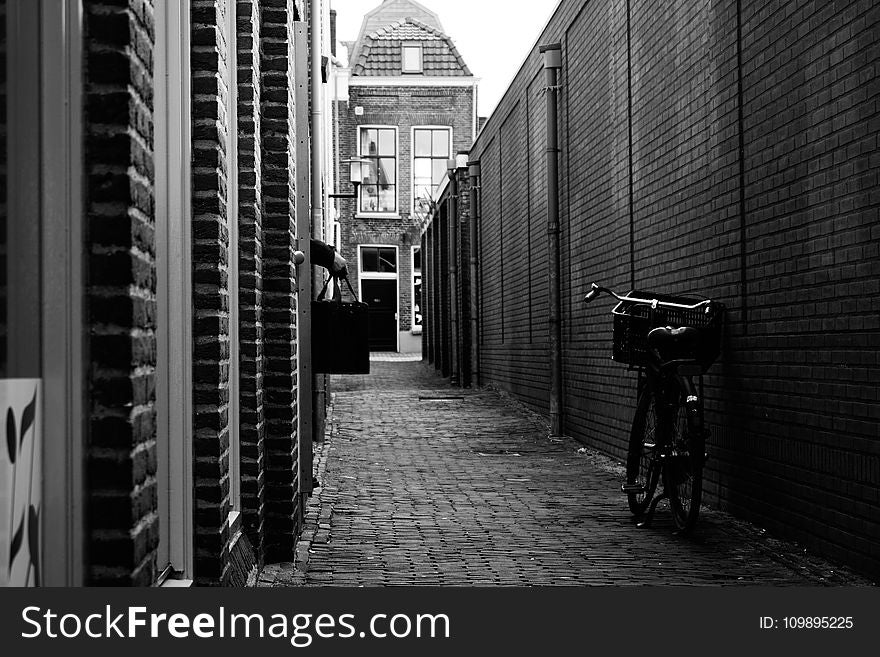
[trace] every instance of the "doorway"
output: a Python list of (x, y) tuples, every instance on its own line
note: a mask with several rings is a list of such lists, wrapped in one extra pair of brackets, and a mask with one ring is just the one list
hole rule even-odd
[(362, 293), (362, 298), (369, 306), (369, 343), (371, 351), (397, 351), (397, 280), (380, 279), (376, 280), (367, 279), (361, 281)]

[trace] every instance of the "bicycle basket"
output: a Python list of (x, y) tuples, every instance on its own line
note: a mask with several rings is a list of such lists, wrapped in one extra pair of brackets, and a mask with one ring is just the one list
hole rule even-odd
[[(724, 305), (713, 301), (707, 312), (705, 307), (692, 310), (661, 307), (652, 310), (650, 304), (623, 301), (618, 303), (612, 311), (613, 319), (613, 360), (635, 366), (646, 365), (650, 359), (646, 336), (654, 328), (661, 326), (676, 328), (687, 326), (697, 328), (700, 332), (700, 338), (693, 355), (705, 372), (720, 354), (721, 330), (724, 312)], [(688, 305), (697, 304), (700, 300), (633, 290), (627, 296)]]

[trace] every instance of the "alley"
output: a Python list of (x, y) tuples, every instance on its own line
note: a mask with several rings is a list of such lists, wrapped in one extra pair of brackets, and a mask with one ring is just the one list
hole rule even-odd
[(761, 530), (715, 510), (706, 511), (693, 538), (674, 537), (666, 511), (662, 507), (652, 528), (640, 529), (633, 524), (619, 489), (621, 466), (568, 440), (549, 439), (546, 421), (492, 390), (464, 390), (452, 387), (421, 362), (373, 362), (370, 376), (335, 377), (327, 438), (315, 456), (319, 485), (309, 504), (306, 525), (297, 550), (297, 562), (266, 566), (261, 579), (262, 586), (503, 585), (678, 584), (703, 585), (832, 585), (868, 583), (851, 573), (806, 554), (796, 546), (775, 540)]

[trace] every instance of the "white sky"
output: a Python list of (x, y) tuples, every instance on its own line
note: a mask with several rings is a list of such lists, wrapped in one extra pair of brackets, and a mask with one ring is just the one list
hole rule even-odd
[[(479, 116), (489, 116), (522, 64), (558, 4), (558, 0), (433, 0), (417, 0), (420, 4), (437, 13), (446, 32), (452, 39), (473, 74), (480, 79), (479, 92)], [(353, 41), (357, 38), (364, 14), (381, 4), (381, 0), (330, 0), (330, 6), (337, 11), (337, 40), (342, 41)]]

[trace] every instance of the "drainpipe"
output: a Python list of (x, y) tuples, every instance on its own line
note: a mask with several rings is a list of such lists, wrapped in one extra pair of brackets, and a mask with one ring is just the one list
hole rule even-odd
[(458, 341), (459, 337), (458, 287), (458, 257), (457, 232), (458, 227), (457, 214), (457, 197), (458, 193), (457, 166), (455, 158), (447, 160), (447, 172), (450, 180), (449, 191), (449, 198), (447, 208), (449, 268), (450, 304), (450, 364), (451, 376), (450, 383), (454, 385), (460, 384), (459, 349)]
[[(323, 142), (322, 108), (322, 65), (320, 0), (311, 0), (309, 5), (310, 35), (311, 141), (311, 235), (320, 240), (325, 240), (323, 228), (323, 189), (322, 150)], [(326, 393), (327, 376), (313, 373), (312, 378), (314, 401), (313, 411), (314, 421), (314, 437), (317, 442), (323, 440), (325, 427)], [(313, 285), (320, 286), (320, 277), (312, 276)], [(304, 346), (310, 349), (311, 345)]]
[(544, 57), (547, 128), (548, 224), (549, 250), (550, 326), (550, 409), (551, 433), (555, 436), (562, 435), (563, 418), (562, 377), (561, 303), (560, 286), (559, 193), (558, 168), (558, 137), (557, 118), (558, 96), (558, 73), (561, 66), (561, 43), (546, 44), (538, 48)]
[(322, 138), (323, 129), (322, 122), (322, 72), (320, 0), (310, 0), (310, 24), (311, 104), (311, 166), (312, 236), (323, 241), (323, 212), (322, 155), (321, 149), (323, 145)]
[(477, 270), (477, 233), (479, 200), (478, 196), (480, 181), (480, 161), (469, 162), (470, 194), (470, 206), (469, 239), (470, 246), (469, 263), (470, 291), (470, 327), (471, 347), (470, 354), (471, 386), (476, 388), (479, 384), (479, 356)]

